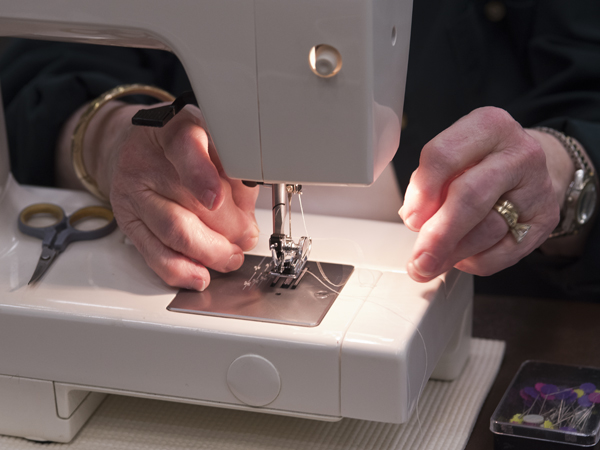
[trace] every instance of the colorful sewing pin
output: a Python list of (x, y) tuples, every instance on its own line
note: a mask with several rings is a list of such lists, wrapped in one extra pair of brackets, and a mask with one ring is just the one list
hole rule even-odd
[(588, 395), (582, 395), (577, 401), (579, 405), (585, 408), (588, 408), (593, 405), (593, 402), (589, 399)]
[(523, 422), (523, 418), (522, 414), (517, 413), (510, 419), (510, 423), (517, 424), (522, 424)]
[(544, 417), (540, 415), (536, 414), (529, 414), (523, 417), (523, 423), (524, 425), (535, 426), (539, 426), (544, 423)]
[(521, 391), (523, 392), (527, 395), (534, 399), (538, 397), (539, 397), (540, 394), (539, 393), (535, 388), (531, 387), (526, 387)]
[(547, 400), (554, 400), (555, 398), (552, 394), (559, 392), (559, 388), (557, 386), (550, 384), (546, 384), (542, 386), (540, 391), (543, 398)]
[(589, 394), (594, 392), (596, 390), (596, 386), (594, 384), (590, 383), (585, 383), (581, 385), (580, 388), (585, 394)]
[(543, 428), (550, 429), (554, 429), (554, 427), (553, 423), (549, 420), (545, 420), (543, 424)]
[(596, 391), (589, 394), (588, 395), (588, 399), (595, 404), (600, 403), (600, 392)]

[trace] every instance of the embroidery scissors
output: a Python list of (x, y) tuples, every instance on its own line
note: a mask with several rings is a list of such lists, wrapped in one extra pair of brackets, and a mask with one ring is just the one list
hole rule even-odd
[[(36, 203), (25, 208), (19, 213), (18, 224), (19, 230), (25, 234), (42, 239), (42, 252), (32, 277), (28, 284), (35, 283), (43, 276), (59, 254), (63, 252), (70, 243), (77, 241), (98, 239), (111, 233), (117, 226), (113, 213), (110, 209), (100, 206), (91, 206), (82, 208), (67, 216), (60, 206), (48, 203)], [(81, 230), (74, 227), (80, 221), (90, 218), (104, 219), (107, 223), (100, 227), (90, 230)], [(36, 226), (30, 224), (33, 218), (42, 215), (50, 215), (57, 220), (50, 225)]]

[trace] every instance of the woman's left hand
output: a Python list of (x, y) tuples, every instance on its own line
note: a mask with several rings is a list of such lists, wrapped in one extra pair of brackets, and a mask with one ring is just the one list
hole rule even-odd
[[(516, 263), (543, 243), (559, 222), (560, 204), (574, 171), (573, 164), (561, 144), (552, 136), (533, 130), (525, 130), (505, 111), (497, 108), (488, 107), (475, 110), (438, 135), (423, 148), (418, 169), (412, 175), (400, 214), (408, 229), (420, 232), (406, 270), (413, 279), (420, 282), (428, 281), (453, 267), (477, 275), (490, 275)], [(521, 242), (517, 243), (504, 219), (493, 207), (499, 199), (511, 201), (519, 213), (518, 222), (532, 226)]]

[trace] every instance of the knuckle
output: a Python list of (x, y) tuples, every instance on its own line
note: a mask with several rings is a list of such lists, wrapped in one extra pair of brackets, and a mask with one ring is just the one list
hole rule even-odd
[(533, 138), (527, 135), (523, 142), (520, 149), (522, 157), (524, 161), (522, 162), (528, 163), (533, 166), (537, 167), (541, 166), (545, 168), (546, 166), (546, 156), (540, 143), (539, 143)]
[(454, 146), (446, 140), (436, 137), (425, 145), (421, 153), (420, 160), (420, 166), (423, 166), (437, 173), (446, 173), (450, 168), (450, 171), (454, 171), (459, 165), (459, 155), (453, 150)]
[(437, 226), (439, 225), (432, 226), (428, 221), (421, 229), (419, 233), (419, 238), (422, 240), (424, 249), (433, 249), (429, 252), (439, 255), (439, 259), (446, 259), (446, 257), (450, 251), (457, 243), (451, 238), (451, 231), (449, 227)]
[(238, 244), (239, 247), (244, 251), (248, 251), (254, 249), (257, 245), (259, 241), (259, 237), (257, 234), (256, 236), (252, 235), (250, 236), (242, 239)]
[(157, 262), (151, 267), (162, 280), (169, 285), (175, 287), (179, 287), (196, 290), (202, 290), (206, 287), (210, 280), (210, 276), (204, 267), (199, 266), (190, 260), (182, 256), (171, 256), (163, 259)]
[(486, 106), (474, 110), (475, 115), (476, 114), (481, 126), (487, 129), (493, 129), (509, 127), (510, 128), (518, 124), (507, 111), (501, 108), (490, 106)]
[(178, 141), (179, 148), (206, 148), (207, 138), (208, 140), (205, 130), (199, 127), (189, 127), (177, 137)]
[(181, 260), (175, 259), (166, 259), (160, 264), (156, 267), (152, 267), (159, 276), (164, 281), (171, 286), (177, 287), (181, 287), (185, 286), (186, 282), (185, 277), (181, 274), (185, 273), (185, 269)]
[(497, 176), (494, 169), (486, 172), (486, 181), (484, 184), (478, 179), (470, 177), (460, 177), (451, 184), (449, 193), (456, 196), (460, 203), (460, 207), (473, 212), (483, 210), (487, 211), (489, 205), (498, 199), (492, 197), (494, 192), (488, 187), (495, 185)]
[(547, 172), (545, 153), (539, 144), (538, 144), (527, 139), (515, 147), (506, 149), (505, 154), (509, 156), (506, 160), (505, 174), (510, 178), (510, 186), (514, 188), (520, 186), (527, 184), (535, 183), (542, 192), (552, 191), (552, 184)]
[(518, 136), (511, 144), (507, 145), (505, 149), (509, 155), (513, 155), (514, 164), (519, 167), (528, 169), (533, 166), (546, 166), (546, 158), (545, 153), (540, 143), (535, 139), (522, 130), (521, 129)]
[(136, 247), (145, 258), (149, 254), (148, 245), (148, 241), (142, 238), (142, 233), (139, 232), (144, 226), (140, 219), (133, 219), (125, 220), (115, 214), (115, 218), (117, 222), (119, 227), (128, 238), (133, 242)]
[(181, 120), (176, 123), (174, 127), (170, 130), (169, 134), (164, 138), (165, 150), (192, 149), (200, 148), (207, 149), (208, 147), (208, 137), (207, 133), (203, 128), (188, 120)]
[(178, 252), (183, 252), (189, 249), (193, 244), (193, 239), (189, 231), (194, 229), (194, 219), (185, 215), (179, 215), (170, 213), (166, 216), (163, 222), (163, 228), (161, 231), (162, 237), (167, 245)]

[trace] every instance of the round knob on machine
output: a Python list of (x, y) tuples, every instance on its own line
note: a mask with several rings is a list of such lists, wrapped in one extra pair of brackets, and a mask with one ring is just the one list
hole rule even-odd
[(232, 362), (227, 373), (227, 383), (230, 390), (236, 398), (245, 404), (252, 406), (264, 406), (269, 404), (275, 400), (279, 394), (281, 386), (281, 381), (279, 373), (273, 364), (263, 357), (258, 355), (249, 354), (241, 356)]
[(323, 44), (312, 47), (309, 57), (310, 66), (313, 72), (320, 77), (327, 78), (334, 76), (338, 73), (342, 66), (342, 59), (338, 50), (330, 45)]

